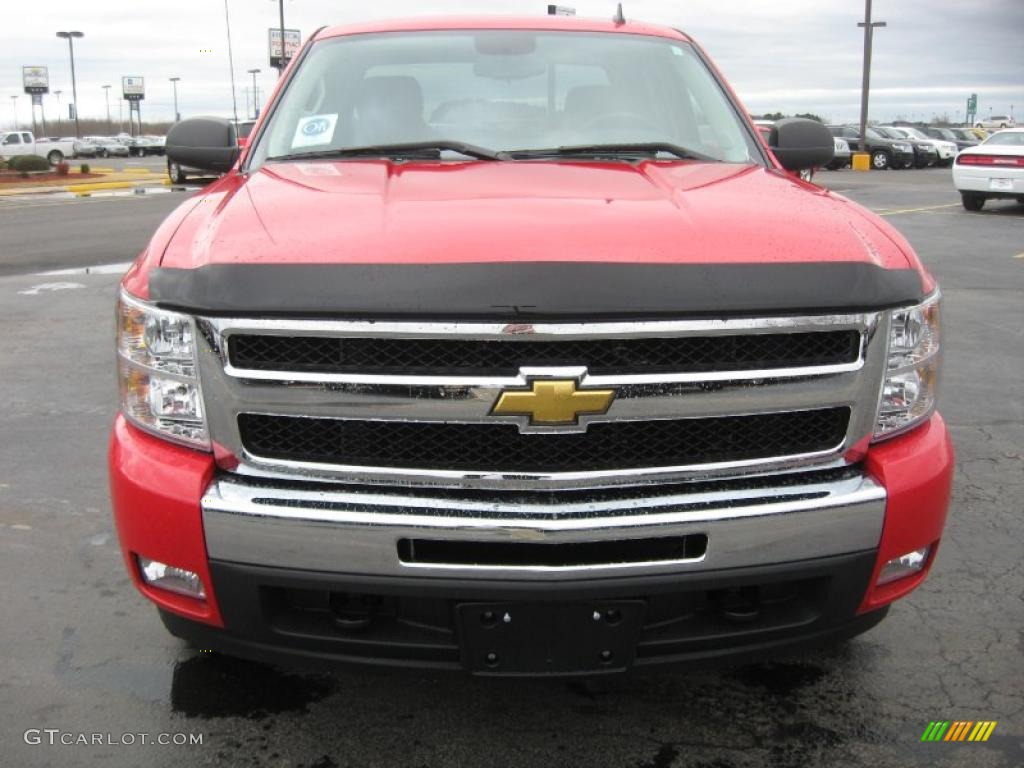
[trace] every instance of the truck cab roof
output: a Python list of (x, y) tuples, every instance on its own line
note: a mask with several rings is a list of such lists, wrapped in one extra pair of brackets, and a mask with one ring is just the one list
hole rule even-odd
[(611, 19), (557, 16), (471, 16), (427, 17), (371, 21), (326, 27), (314, 35), (317, 40), (348, 35), (445, 30), (475, 29), (596, 32), (655, 36), (691, 42), (691, 38), (679, 30), (664, 26), (632, 21), (617, 23)]

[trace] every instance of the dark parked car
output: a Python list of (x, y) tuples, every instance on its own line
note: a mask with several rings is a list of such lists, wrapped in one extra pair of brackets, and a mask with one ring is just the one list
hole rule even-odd
[(976, 136), (969, 132), (946, 127), (927, 127), (923, 129), (926, 134), (935, 138), (955, 142), (959, 151), (972, 146), (976, 146), (979, 142)]
[[(872, 128), (868, 128), (866, 134), (867, 144), (866, 148), (871, 156), (871, 167), (876, 170), (897, 169), (911, 167), (915, 161), (915, 154), (913, 145), (907, 140), (894, 140), (882, 135)], [(859, 151), (861, 138), (859, 128), (851, 125), (831, 125), (827, 127), (832, 135), (846, 139), (853, 153)]]
[(937, 149), (933, 143), (906, 135), (893, 127), (885, 126), (877, 126), (872, 129), (887, 138), (897, 141), (906, 141), (912, 145), (914, 156), (912, 165), (906, 165), (907, 168), (912, 167), (922, 168), (935, 166), (939, 159)]

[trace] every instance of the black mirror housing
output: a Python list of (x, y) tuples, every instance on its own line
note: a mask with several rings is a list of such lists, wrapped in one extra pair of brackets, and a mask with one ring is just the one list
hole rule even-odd
[(769, 146), (783, 167), (791, 171), (798, 171), (826, 165), (834, 158), (835, 139), (824, 125), (816, 121), (804, 118), (787, 118), (778, 121), (772, 128), (769, 138)]
[(183, 166), (220, 173), (225, 173), (233, 167), (240, 153), (237, 143), (235, 127), (228, 119), (212, 117), (197, 117), (181, 121), (173, 125), (167, 133), (165, 145), (167, 158)]

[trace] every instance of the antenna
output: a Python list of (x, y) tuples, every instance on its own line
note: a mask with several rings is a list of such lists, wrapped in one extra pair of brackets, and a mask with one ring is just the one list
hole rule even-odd
[(623, 13), (622, 2), (618, 3), (616, 12), (613, 18), (613, 22), (618, 25), (621, 25), (626, 23)]

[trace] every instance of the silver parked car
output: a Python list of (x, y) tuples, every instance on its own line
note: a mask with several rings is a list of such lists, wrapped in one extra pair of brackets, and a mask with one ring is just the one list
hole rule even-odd
[(76, 139), (74, 142), (74, 152), (76, 157), (97, 157), (99, 153), (99, 146), (87, 139)]
[(129, 147), (110, 137), (94, 137), (85, 137), (86, 141), (97, 146), (97, 157), (106, 157), (110, 156), (117, 157), (125, 157), (129, 156)]

